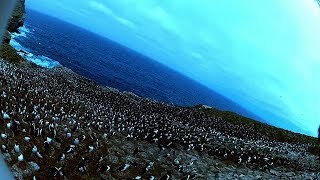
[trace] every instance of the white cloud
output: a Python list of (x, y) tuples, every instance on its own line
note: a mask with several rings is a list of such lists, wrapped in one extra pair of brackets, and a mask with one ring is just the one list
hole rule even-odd
[(118, 22), (123, 25), (128, 27), (132, 29), (136, 27), (134, 23), (133, 22), (129, 20), (119, 16), (116, 14), (108, 7), (104, 4), (100, 2), (94, 1), (89, 1), (89, 3), (90, 7), (98, 11), (99, 11), (105, 15), (109, 16), (113, 18)]
[(179, 29), (177, 25), (177, 22), (175, 22), (175, 19), (164, 9), (159, 6), (155, 6), (157, 7), (151, 8), (148, 12), (147, 17), (148, 17), (155, 21), (155, 23), (159, 24), (165, 29), (170, 32), (176, 33), (177, 35), (181, 34), (179, 33)]

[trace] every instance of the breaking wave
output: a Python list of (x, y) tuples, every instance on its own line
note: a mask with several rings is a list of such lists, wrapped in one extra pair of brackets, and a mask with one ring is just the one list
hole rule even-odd
[(31, 50), (27, 48), (26, 48), (19, 43), (19, 39), (22, 38), (27, 38), (28, 36), (28, 34), (32, 33), (27, 27), (23, 26), (18, 29), (18, 32), (11, 33), (11, 38), (10, 45), (16, 49), (19, 55), (26, 59), (27, 60), (32, 62), (42, 67), (47, 68), (53, 68), (61, 65), (60, 64), (60, 63), (48, 57), (41, 55), (37, 55), (33, 54)]

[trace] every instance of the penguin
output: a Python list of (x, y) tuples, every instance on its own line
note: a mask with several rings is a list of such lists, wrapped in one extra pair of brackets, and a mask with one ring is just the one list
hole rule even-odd
[(83, 175), (85, 173), (87, 168), (86, 167), (83, 163), (79, 163), (78, 165), (78, 169)]
[(25, 138), (24, 136), (24, 140), (27, 142), (30, 142), (31, 138), (26, 136)]
[(17, 144), (14, 145), (14, 150), (16, 153), (20, 153), (21, 150), (19, 145)]
[(7, 147), (3, 144), (2, 146), (1, 144), (1, 152), (4, 153), (8, 153), (8, 151)]
[(42, 154), (38, 151), (37, 150), (36, 154), (38, 158), (42, 159), (43, 158)]
[(77, 145), (75, 146), (79, 145), (80, 141), (77, 137), (74, 141), (74, 145)]
[(18, 157), (18, 161), (20, 162), (24, 161), (24, 158), (23, 154), (20, 154)]
[(122, 172), (127, 170), (127, 168), (128, 170), (131, 165), (126, 163), (127, 164), (124, 164), (118, 168), (119, 169), (117, 170)]
[(170, 180), (172, 177), (172, 173), (169, 171), (167, 171), (166, 174), (165, 174), (159, 179), (162, 180)]
[(4, 140), (6, 140), (8, 136), (7, 135), (6, 133), (1, 133), (1, 138)]
[(64, 161), (66, 157), (64, 153), (60, 154), (58, 157), (59, 161)]
[(100, 173), (105, 173), (110, 171), (111, 169), (111, 167), (107, 164), (102, 165), (98, 170)]
[(32, 149), (32, 153), (36, 153), (38, 150), (37, 146), (34, 145)]

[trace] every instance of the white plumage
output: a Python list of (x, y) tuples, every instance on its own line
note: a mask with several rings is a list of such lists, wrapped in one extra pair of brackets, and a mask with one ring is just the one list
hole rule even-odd
[(93, 146), (89, 146), (89, 153), (94, 151), (94, 147)]
[(35, 146), (32, 148), (32, 152), (35, 153), (38, 151), (37, 146)]
[(24, 140), (27, 142), (31, 142), (30, 141), (31, 138), (26, 136), (25, 138), (24, 136)]
[(17, 144), (15, 144), (14, 147), (15, 152), (19, 153), (20, 151), (20, 146)]
[(8, 123), (7, 124), (7, 129), (10, 130), (12, 125), (12, 123), (10, 122)]
[(3, 112), (3, 119), (10, 119), (10, 117), (7, 113)]
[(3, 133), (1, 133), (1, 137), (4, 141), (5, 140), (7, 139), (7, 135)]
[(20, 162), (24, 160), (24, 158), (23, 154), (22, 154), (18, 156), (18, 161)]
[(71, 136), (72, 136), (70, 132), (69, 131), (66, 135), (67, 138), (71, 138)]
[(37, 157), (41, 159), (44, 157), (39, 153), (41, 152), (36, 152)]
[(46, 140), (48, 144), (51, 144), (53, 140), (51, 139), (53, 138), (47, 137), (47, 140)]
[(75, 146), (76, 145), (79, 145), (80, 142), (78, 138), (77, 137), (74, 141)]

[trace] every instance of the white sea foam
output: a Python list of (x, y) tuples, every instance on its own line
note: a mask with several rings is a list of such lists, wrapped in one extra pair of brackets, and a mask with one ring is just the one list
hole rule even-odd
[(18, 27), (18, 32), (11, 33), (11, 36), (13, 39), (17, 37), (23, 37), (27, 38), (28, 34), (29, 34), (31, 33), (29, 29), (27, 27), (23, 26), (19, 28)]
[(31, 50), (22, 46), (17, 40), (17, 39), (22, 37), (26, 38), (30, 32), (29, 29), (24, 26), (18, 29), (19, 33), (11, 33), (11, 38), (10, 45), (15, 48), (18, 52), (20, 56), (24, 57), (25, 59), (34, 63), (42, 67), (49, 68), (53, 68), (60, 65), (59, 62), (56, 61), (48, 57), (40, 55), (33, 55), (35, 54), (31, 53)]
[(20, 54), (27, 59), (29, 61), (30, 61), (42, 67), (48, 68), (52, 68), (56, 67), (60, 65), (59, 62), (56, 61), (48, 57), (40, 55), (40, 56), (35, 55), (31, 53), (26, 53), (28, 54)]
[(10, 45), (18, 51), (22, 51), (20, 50), (27, 52), (31, 51), (29, 49), (24, 47), (15, 39), (11, 39), (10, 41)]

